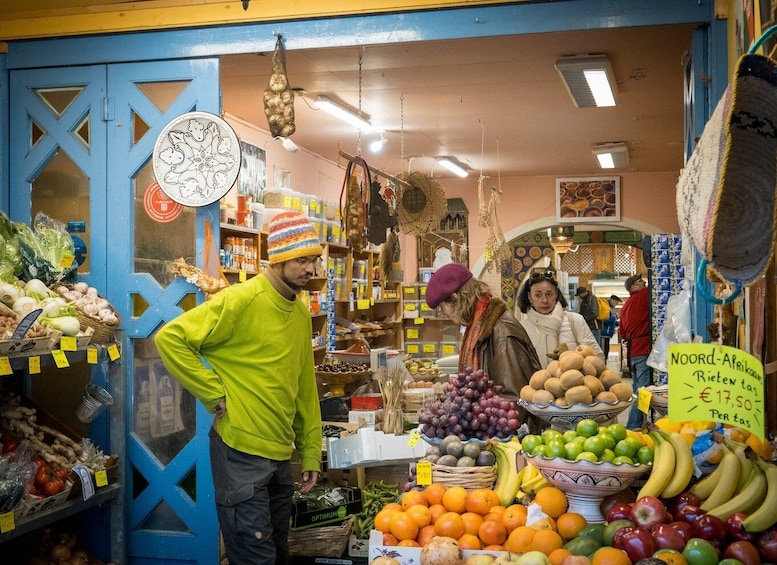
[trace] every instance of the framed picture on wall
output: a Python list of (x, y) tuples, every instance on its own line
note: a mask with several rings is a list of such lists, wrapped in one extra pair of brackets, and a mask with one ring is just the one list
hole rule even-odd
[(558, 223), (613, 222), (620, 221), (620, 196), (619, 192), (620, 176), (610, 177), (590, 177), (560, 178), (556, 179), (556, 215)]
[(238, 195), (244, 195), (251, 196), (252, 202), (261, 202), (266, 185), (266, 154), (265, 150), (240, 140), (241, 158), (241, 165), (237, 181), (238, 187)]

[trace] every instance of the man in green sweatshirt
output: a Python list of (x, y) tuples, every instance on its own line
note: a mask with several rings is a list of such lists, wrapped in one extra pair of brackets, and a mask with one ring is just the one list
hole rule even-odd
[(308, 492), (317, 482), (321, 461), (322, 430), (312, 347), (312, 326), (308, 310), (296, 296), (313, 276), (323, 250), (309, 219), (297, 212), (284, 212), (271, 219), (268, 238), (269, 268), (259, 275), (216, 293), (207, 301), (165, 324), (154, 340), (165, 365), (172, 375), (216, 416), (210, 434), (210, 454), (218, 519), (230, 565), (247, 565), (288, 563), (288, 531), (295, 483), (289, 460), (295, 447), (301, 456), (300, 492)]

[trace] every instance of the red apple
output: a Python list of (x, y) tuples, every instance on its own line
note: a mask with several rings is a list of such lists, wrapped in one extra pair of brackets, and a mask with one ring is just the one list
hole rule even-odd
[(722, 552), (722, 557), (727, 558), (737, 559), (745, 565), (761, 565), (761, 558), (759, 552), (753, 544), (749, 541), (739, 540), (728, 545)]
[(729, 538), (735, 541), (748, 541), (754, 544), (756, 537), (755, 533), (747, 532), (744, 528), (742, 523), (747, 516), (743, 513), (734, 513), (725, 520), (725, 528)]
[(638, 527), (632, 528), (624, 528), (625, 532), (621, 536), (616, 535), (613, 540), (614, 545), (617, 540), (618, 544), (613, 546), (625, 552), (634, 564), (640, 560), (647, 558), (653, 555), (657, 549), (656, 543), (649, 531)]
[(692, 525), (693, 532), (695, 536), (711, 542), (720, 544), (725, 539), (726, 531), (724, 522), (716, 516), (705, 513), (697, 518)]
[(634, 503), (631, 510), (631, 518), (638, 527), (649, 529), (655, 525), (665, 522), (666, 513), (666, 509), (663, 504), (658, 498), (650, 496), (643, 496)]
[(670, 527), (677, 532), (686, 544), (693, 536), (692, 526), (686, 522), (676, 521), (669, 524)]
[(618, 529), (612, 536), (610, 545), (613, 547), (619, 548), (620, 541), (623, 536), (632, 529), (636, 528), (636, 526), (625, 526)]
[(657, 524), (651, 528), (650, 532), (654, 539), (658, 548), (661, 549), (673, 549), (681, 553), (687, 541), (680, 535), (676, 529), (672, 528), (670, 524)]
[(668, 510), (672, 513), (673, 516), (676, 516), (678, 511), (684, 506), (690, 504), (696, 506), (700, 506), (701, 502), (698, 496), (688, 491), (684, 491), (671, 499), (667, 505)]
[(699, 517), (707, 512), (698, 506), (688, 504), (678, 510), (677, 514), (675, 516), (676, 521), (682, 521), (692, 525)]
[(777, 527), (772, 527), (757, 536), (756, 545), (760, 554), (764, 561), (773, 563), (777, 563)]
[(608, 511), (606, 515), (606, 520), (608, 523), (617, 520), (632, 520), (631, 515), (631, 511), (632, 507), (631, 504), (623, 502), (615, 502)]

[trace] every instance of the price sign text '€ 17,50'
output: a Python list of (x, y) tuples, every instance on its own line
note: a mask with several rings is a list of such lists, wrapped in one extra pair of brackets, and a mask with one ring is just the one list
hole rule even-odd
[(740, 349), (712, 344), (676, 344), (669, 347), (668, 358), (669, 400), (668, 404), (670, 421), (701, 420), (733, 425), (747, 430), (763, 440), (765, 424), (764, 411), (764, 384), (763, 365), (758, 359)]

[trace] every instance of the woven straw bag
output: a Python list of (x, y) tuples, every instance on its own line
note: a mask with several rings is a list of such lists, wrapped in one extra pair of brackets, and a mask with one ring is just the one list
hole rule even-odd
[(680, 178), (677, 189), (677, 206), (679, 223), (709, 266), (723, 278), (737, 285), (747, 285), (758, 279), (765, 271), (772, 256), (775, 239), (775, 186), (777, 182), (777, 64), (769, 57), (753, 54), (763, 40), (775, 30), (771, 27), (737, 64), (734, 79), (719, 102)]

